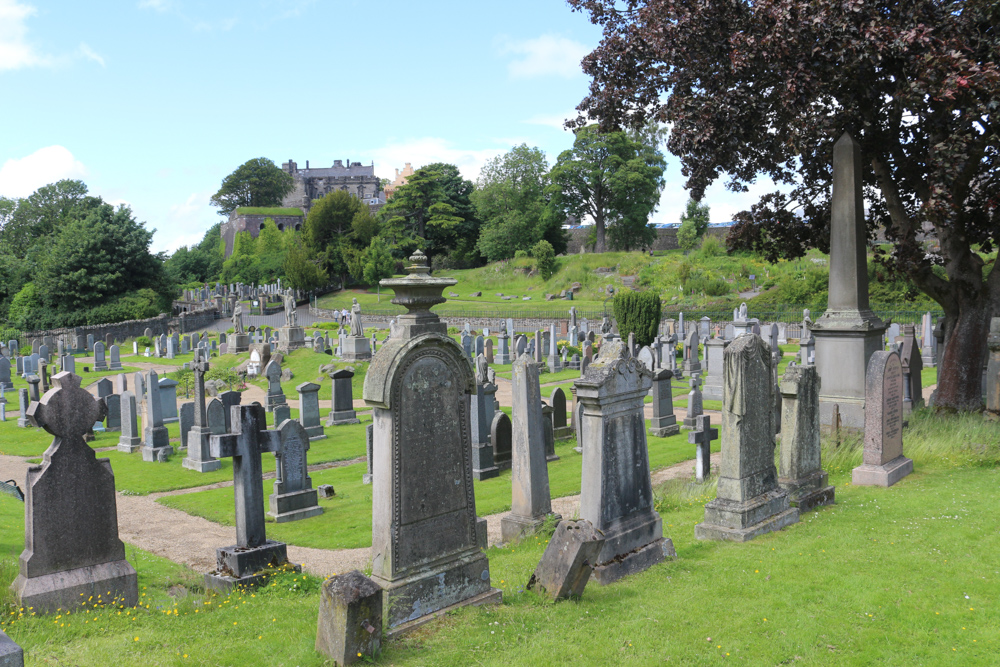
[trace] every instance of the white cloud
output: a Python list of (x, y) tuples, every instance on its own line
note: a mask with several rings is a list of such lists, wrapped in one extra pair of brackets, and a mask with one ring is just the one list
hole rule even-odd
[(512, 78), (532, 78), (552, 75), (567, 78), (582, 75), (580, 60), (591, 50), (583, 44), (557, 35), (547, 34), (534, 39), (522, 40), (515, 40), (505, 37), (498, 39), (501, 55), (513, 54), (515, 58), (508, 64), (508, 72)]
[(207, 229), (221, 220), (217, 209), (211, 206), (209, 201), (213, 191), (192, 193), (185, 201), (169, 206), (165, 215), (161, 215), (157, 218), (136, 216), (146, 221), (148, 227), (157, 229), (152, 244), (153, 253), (165, 250), (171, 253), (181, 246), (191, 246), (200, 243)]
[(375, 164), (376, 174), (385, 178), (394, 178), (396, 168), (402, 169), (406, 162), (410, 162), (415, 169), (428, 164), (439, 162), (456, 164), (464, 178), (475, 181), (484, 163), (488, 160), (508, 150), (509, 146), (502, 148), (474, 149), (458, 148), (449, 141), (439, 138), (429, 137), (407, 140), (386, 145), (371, 152)]
[(27, 40), (27, 19), (36, 13), (35, 7), (25, 4), (21, 4), (16, 0), (0, 0), (0, 71), (16, 69), (49, 64), (50, 58), (38, 53), (34, 47)]
[(137, 6), (141, 9), (150, 9), (159, 12), (164, 12), (171, 8), (171, 4), (169, 0), (140, 0)]
[(575, 109), (562, 114), (544, 114), (536, 115), (523, 121), (524, 124), (537, 125), (568, 132), (563, 125), (567, 120), (571, 120), (577, 118), (579, 114)]
[[(725, 175), (708, 187), (701, 202), (710, 206), (710, 223), (731, 223), (735, 214), (744, 210), (748, 210), (757, 203), (762, 195), (778, 190), (787, 192), (791, 189), (787, 186), (779, 186), (765, 176), (759, 177), (755, 183), (750, 184), (747, 192), (733, 192), (725, 187)], [(679, 223), (681, 216), (685, 211), (690, 194), (684, 187), (684, 179), (680, 171), (675, 158), (668, 163), (666, 178), (667, 183), (662, 193), (657, 211), (651, 216), (651, 223)]]
[(85, 166), (73, 156), (69, 150), (59, 144), (39, 149), (26, 157), (18, 159), (7, 159), (0, 168), (0, 195), (8, 197), (26, 197), (40, 187), (64, 179), (84, 178), (88, 174)]
[(96, 62), (105, 68), (105, 59), (90, 48), (86, 43), (81, 42), (79, 49), (80, 55), (86, 59)]

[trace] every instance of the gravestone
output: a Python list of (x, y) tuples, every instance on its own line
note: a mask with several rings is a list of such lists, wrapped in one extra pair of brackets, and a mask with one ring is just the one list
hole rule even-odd
[(468, 358), (471, 360), (473, 357), (473, 339), (467, 331), (462, 333), (461, 340), (463, 350)]
[(662, 521), (654, 509), (649, 467), (643, 401), (652, 386), (652, 373), (628, 354), (624, 340), (604, 341), (596, 360), (588, 367), (585, 375), (574, 383), (581, 406), (582, 417), (579, 428), (582, 433), (583, 452), (582, 487), (580, 499), (580, 518), (588, 520), (605, 535), (606, 542), (594, 564), (593, 578), (603, 586), (630, 574), (642, 571), (661, 561), (668, 555), (675, 555), (671, 541), (662, 537)]
[(270, 510), (267, 514), (279, 523), (299, 520), (322, 514), (323, 510), (318, 504), (317, 490), (313, 489), (308, 470), (307, 455), (310, 439), (306, 431), (298, 421), (289, 419), (282, 422), (277, 428), (281, 444), (275, 452), (276, 460), (276, 475), (272, 493), (269, 497)]
[(507, 414), (501, 411), (495, 411), (490, 431), (490, 439), (494, 456), (494, 464), (501, 470), (510, 469), (512, 464), (512, 426), (510, 418)]
[(782, 399), (782, 421), (779, 478), (779, 485), (788, 492), (791, 505), (798, 508), (800, 512), (806, 512), (820, 505), (833, 504), (835, 500), (835, 488), (827, 484), (828, 476), (821, 468), (819, 404), (820, 379), (815, 366), (790, 366), (785, 372), (780, 384)]
[(120, 348), (116, 345), (112, 345), (109, 349), (110, 362), (109, 366), (109, 370), (114, 371), (119, 371), (123, 370), (120, 358)]
[(985, 409), (987, 417), (995, 420), (1000, 418), (1000, 318), (992, 318), (990, 324), (990, 331), (987, 341), (989, 352), (989, 359), (987, 365), (987, 385)]
[(180, 405), (179, 414), (180, 449), (188, 449), (189, 432), (194, 422), (195, 406), (194, 402), (185, 402)]
[(39, 348), (38, 353), (40, 359), (48, 363), (50, 359), (49, 354), (49, 347), (43, 343)]
[(685, 340), (684, 353), (683, 373), (690, 375), (701, 372), (702, 368), (699, 357), (699, 348), (700, 340), (696, 331), (691, 331)]
[(756, 334), (744, 334), (736, 338), (726, 349), (724, 355), (725, 388), (722, 415), (722, 456), (717, 497), (705, 505), (705, 520), (695, 527), (695, 538), (744, 542), (767, 532), (781, 529), (798, 521), (799, 509), (790, 507), (788, 495), (778, 484), (774, 456), (772, 396), (771, 355), (769, 346)]
[(560, 457), (555, 454), (555, 441), (554, 432), (552, 426), (552, 420), (553, 408), (542, 400), (542, 420), (544, 437), (546, 461), (549, 462), (559, 460)]
[(473, 478), (479, 481), (499, 477), (499, 468), (494, 464), (492, 447), (489, 441), (490, 429), (494, 411), (494, 399), (497, 387), (489, 382), (486, 359), (482, 353), (475, 358), (475, 393), (469, 396), (470, 406), (470, 435), (473, 459)]
[(178, 422), (177, 401), (176, 390), (178, 382), (170, 378), (161, 378), (159, 382), (162, 418), (164, 424)]
[(109, 378), (102, 378), (96, 383), (97, 393), (97, 398), (103, 398), (113, 393), (113, 384)]
[(395, 290), (393, 302), (409, 311), (398, 318), (396, 334), (385, 343), (366, 373), (363, 398), (372, 409), (374, 428), (374, 461), (372, 539), (372, 580), (383, 588), (384, 631), (392, 637), (434, 618), (435, 612), (466, 605), (500, 602), (501, 592), (490, 585), (489, 560), (479, 546), (487, 524), (476, 517), (467, 395), (474, 391), (475, 379), (465, 351), (447, 334), (447, 327), (429, 307), (444, 302), (442, 290), (457, 283), (454, 279), (430, 277), (426, 257), (417, 250), (405, 278), (381, 280), (380, 285)]
[(549, 403), (552, 409), (552, 417), (551, 421), (554, 438), (559, 439), (569, 436), (572, 431), (572, 427), (568, 425), (567, 416), (567, 403), (564, 391), (561, 388), (557, 387), (551, 391)]
[(28, 417), (28, 412), (31, 405), (31, 402), (28, 389), (20, 388), (18, 390), (19, 408), (19, 417), (17, 422), (17, 426), (23, 428), (27, 428), (31, 426), (31, 423)]
[(106, 407), (106, 431), (116, 432), (121, 430), (121, 396), (117, 394), (110, 394), (103, 399)]
[[(95, 338), (94, 334), (86, 334), (86, 351), (94, 351)], [(33, 352), (37, 352), (37, 349), (33, 348)], [(37, 341), (34, 342), (37, 343)]]
[(320, 419), (318, 393), (321, 385), (309, 382), (295, 386), (299, 397), (299, 421), (305, 430), (309, 440), (317, 440), (326, 438)]
[[(221, 469), (221, 461), (213, 458), (210, 452), (211, 436), (226, 432), (213, 427), (206, 401), (205, 375), (210, 369), (207, 353), (204, 349), (196, 349), (191, 367), (194, 375), (195, 393), (192, 418), (187, 435), (188, 448), (187, 455), (182, 461), (182, 467), (199, 472), (210, 472)], [(217, 415), (216, 422), (221, 421)], [(220, 401), (219, 410), (223, 407)], [(221, 420), (224, 426), (224, 416)]]
[(723, 385), (724, 351), (729, 342), (719, 338), (715, 338), (708, 341), (705, 345), (705, 357), (707, 369), (705, 373), (704, 386), (702, 393), (703, 399), (722, 400), (723, 394)]
[(374, 662), (381, 646), (383, 612), (382, 599), (382, 589), (359, 571), (355, 570), (346, 574), (333, 576), (322, 582), (315, 649), (338, 665), (347, 665), (362, 661)]
[(903, 455), (902, 435), (903, 419), (902, 409), (903, 387), (902, 369), (898, 354), (894, 352), (876, 351), (869, 362), (866, 384), (865, 409), (865, 426), (863, 464), (852, 470), (852, 483), (857, 486), (891, 486), (913, 471), (913, 462)]
[(231, 413), (231, 407), (241, 404), (242, 396), (241, 392), (232, 391), (228, 391), (219, 394), (218, 399), (222, 402), (225, 423), (224, 432), (228, 433), (232, 432)]
[(150, 370), (144, 377), (143, 396), (143, 444), (140, 449), (144, 462), (155, 462), (162, 456), (168, 456), (173, 453), (173, 449), (169, 444), (169, 435), (163, 424), (159, 377), (155, 371)]
[(266, 539), (262, 478), (261, 458), (262, 452), (276, 452), (281, 446), (281, 431), (266, 431), (266, 411), (259, 405), (233, 406), (231, 413), (232, 433), (210, 436), (210, 455), (215, 458), (233, 458), (237, 545), (216, 549), (217, 570), (205, 575), (205, 586), (209, 589), (229, 590), (236, 586), (248, 587), (264, 583), (260, 571), (270, 567), (288, 566), (286, 544)]
[(141, 448), (142, 441), (138, 425), (138, 418), (135, 395), (130, 391), (124, 391), (121, 395), (121, 433), (117, 447), (118, 451), (126, 453), (133, 453)]
[(527, 590), (537, 589), (540, 594), (555, 600), (582, 596), (584, 590), (592, 574), (592, 562), (596, 561), (606, 540), (600, 531), (596, 531), (588, 520), (560, 521), (555, 530), (539, 563), (526, 586)]
[(52, 613), (59, 609), (74, 610), (87, 601), (99, 597), (112, 603), (130, 607), (138, 603), (137, 573), (126, 560), (124, 544), (119, 540), (114, 475), (108, 459), (97, 459), (95, 453), (82, 439), (94, 424), (104, 418), (105, 405), (81, 388), (79, 376), (63, 372), (53, 377), (56, 387), (28, 409), (28, 417), (34, 426), (43, 428), (55, 438), (43, 455), (42, 464), (28, 467), (25, 489), (25, 549), (19, 558), (19, 573), (11, 587), (20, 606), (33, 608), (36, 613)]
[(353, 406), (352, 381), (355, 373), (348, 369), (339, 369), (329, 374), (332, 382), (332, 408), (324, 425), (329, 426), (342, 425), (360, 423)]
[(493, 364), (495, 360), (494, 353), (494, 347), (492, 338), (486, 340), (484, 348), (484, 355), (486, 360), (488, 364)]
[(0, 631), (0, 667), (24, 667), (24, 657), (23, 650), (20, 646), (7, 636), (5, 632)]
[(94, 372), (100, 372), (107, 371), (108, 369), (105, 352), (106, 352), (104, 343), (101, 341), (97, 341), (94, 345)]
[(922, 374), (923, 366), (919, 346), (915, 337), (915, 327), (911, 325), (903, 325), (902, 330), (904, 339), (900, 354), (904, 386), (903, 405), (903, 415), (904, 421), (908, 418), (913, 409), (918, 409), (924, 405), (922, 393)]
[(286, 405), (287, 401), (281, 387), (281, 367), (276, 359), (272, 359), (265, 365), (263, 374), (268, 382), (268, 386), (265, 404), (267, 411), (273, 411), (278, 405)]
[(362, 483), (367, 485), (372, 484), (373, 476), (374, 441), (373, 424), (366, 425), (366, 472), (362, 477)]
[(525, 354), (514, 361), (512, 372), (512, 506), (511, 511), (501, 518), (501, 533), (503, 542), (507, 542), (536, 532), (552, 513), (546, 456), (545, 436), (537, 365)]
[(696, 445), (695, 475), (697, 483), (703, 483), (708, 480), (711, 470), (711, 442), (718, 437), (718, 429), (711, 428), (711, 420), (709, 415), (700, 415), (696, 421), (696, 428), (688, 433), (688, 443)]
[(674, 413), (671, 380), (673, 373), (668, 368), (652, 372), (652, 409), (651, 432), (655, 437), (667, 437), (679, 434), (680, 426), (677, 422)]
[(41, 397), (42, 393), (40, 389), (41, 378), (32, 374), (30, 374), (25, 378), (29, 386), (28, 392), (32, 403), (39, 401)]
[(511, 363), (510, 337), (503, 331), (501, 331), (497, 339), (498, 352), (495, 358), (495, 363), (502, 365), (505, 365)]
[(684, 429), (693, 429), (697, 427), (697, 417), (703, 414), (703, 405), (702, 394), (700, 390), (700, 377), (697, 375), (689, 380), (689, 385), (691, 389), (687, 397), (687, 407), (686, 416), (683, 422)]
[(653, 353), (649, 346), (643, 346), (638, 353), (637, 358), (649, 371), (653, 371), (656, 369), (655, 358)]
[(0, 357), (0, 387), (6, 390), (9, 390), (14, 388), (13, 382), (11, 376), (11, 365), (10, 360), (6, 357)]

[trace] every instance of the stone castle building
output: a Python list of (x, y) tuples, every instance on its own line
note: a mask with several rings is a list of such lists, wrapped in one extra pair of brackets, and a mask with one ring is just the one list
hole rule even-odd
[(293, 177), (295, 184), (293, 191), (283, 199), (282, 206), (292, 208), (300, 208), (306, 216), (313, 200), (321, 198), (332, 191), (343, 190), (367, 202), (374, 213), (385, 203), (385, 197), (381, 187), (380, 180), (375, 174), (374, 165), (363, 165), (359, 162), (335, 160), (333, 166), (328, 168), (310, 168), (308, 160), (304, 169), (300, 169), (295, 161), (291, 160), (282, 164), (282, 169)]

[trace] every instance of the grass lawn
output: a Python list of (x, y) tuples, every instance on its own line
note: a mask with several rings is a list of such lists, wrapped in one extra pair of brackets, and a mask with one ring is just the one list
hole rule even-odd
[[(992, 665), (1000, 648), (1000, 579), (992, 564), (1000, 547), (1000, 516), (984, 509), (983, 500), (994, 497), (1000, 478), (1000, 426), (984, 423), (978, 415), (932, 417), (922, 411), (905, 431), (905, 447), (916, 463), (916, 472), (889, 489), (850, 486), (850, 469), (860, 461), (860, 443), (855, 440), (825, 451), (831, 483), (837, 485), (837, 504), (803, 515), (799, 523), (746, 544), (695, 541), (692, 528), (704, 518), (703, 503), (714, 495), (711, 485), (694, 491), (680, 481), (656, 489), (657, 509), (680, 557), (606, 587), (589, 585), (582, 599), (551, 604), (523, 588), (547, 544), (545, 535), (488, 551), (492, 583), (505, 593), (501, 606), (463, 609), (383, 647), (379, 663), (398, 665), (590, 665), (653, 664)], [(21, 616), (6, 587), (0, 588), (0, 627), (25, 648), (28, 664), (251, 664), (319, 666), (327, 663), (313, 650), (319, 596), (316, 577), (282, 574), (251, 595), (205, 596), (192, 572), (127, 546), (127, 555), (138, 571), (144, 606), (126, 610), (90, 610), (56, 618)], [(15, 560), (22, 547), (23, 504), (3, 495), (0, 499), (0, 573), (6, 585), (16, 576)], [(359, 502), (346, 480), (337, 497)], [(190, 592), (179, 599), (167, 594), (180, 583)], [(344, 476), (358, 477), (355, 470), (342, 469)], [(324, 503), (331, 515), (337, 499)]]
[[(355, 374), (352, 380), (352, 394), (355, 399), (361, 399), (365, 375), (370, 362), (346, 362), (326, 354), (320, 354), (308, 348), (300, 348), (285, 356), (282, 362), (282, 369), (292, 371), (293, 379), (281, 382), (282, 390), (288, 400), (298, 400), (297, 386), (306, 382), (313, 382), (320, 385), (319, 400), (332, 400), (332, 382), (326, 374), (318, 372), (321, 365), (333, 364), (339, 369), (350, 367), (354, 368)], [(258, 379), (250, 382), (266, 391), (267, 379)]]

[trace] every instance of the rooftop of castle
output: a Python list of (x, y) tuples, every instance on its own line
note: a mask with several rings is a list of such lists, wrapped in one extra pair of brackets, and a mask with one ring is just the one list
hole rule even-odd
[(299, 169), (296, 162), (290, 160), (282, 165), (282, 169), (288, 173), (297, 174), (307, 177), (332, 177), (336, 178), (355, 177), (375, 177), (374, 165), (364, 165), (359, 162), (352, 162), (348, 160), (335, 160), (332, 167), (322, 168), (310, 168), (307, 160), (305, 169)]

